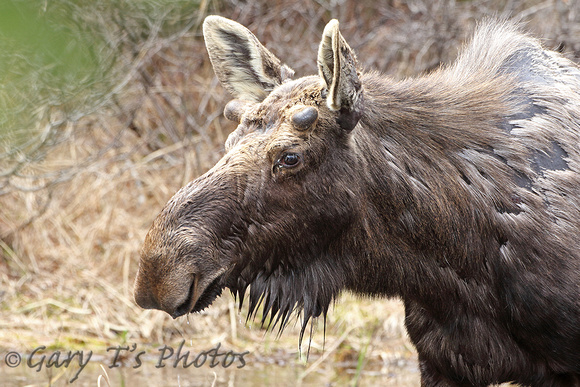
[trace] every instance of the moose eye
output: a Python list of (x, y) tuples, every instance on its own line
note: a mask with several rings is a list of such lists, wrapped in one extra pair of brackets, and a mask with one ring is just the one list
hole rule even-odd
[(301, 156), (299, 154), (295, 153), (284, 153), (278, 160), (275, 165), (276, 170), (277, 169), (284, 168), (291, 168), (295, 167), (299, 164), (301, 160)]
[(300, 160), (300, 159), (299, 155), (291, 153), (292, 154), (287, 154), (283, 156), (282, 161), (283, 165), (286, 166), (293, 166), (297, 165)]

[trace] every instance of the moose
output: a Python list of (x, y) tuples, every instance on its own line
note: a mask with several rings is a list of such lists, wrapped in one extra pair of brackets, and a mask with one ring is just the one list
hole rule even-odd
[(175, 318), (207, 308), (228, 287), (242, 305), (247, 291), (250, 315), (263, 307), (263, 321), (282, 330), (292, 315), (303, 315), (302, 335), (308, 321), (327, 314), (330, 305), (343, 290), (370, 296), (398, 297), (404, 302), (406, 330), (417, 349), (422, 386), (479, 386), (507, 382), (533, 386), (580, 386), (580, 68), (559, 53), (548, 50), (513, 22), (490, 20), (481, 24), (455, 62), (413, 79), (395, 80), (374, 71), (362, 71), (355, 54), (340, 33), (338, 20), (329, 21), (324, 30), (317, 57), (318, 75), (294, 78), (294, 71), (266, 49), (250, 31), (238, 23), (219, 16), (207, 16), (202, 29), (215, 74), (234, 99), (225, 106), (224, 116), (238, 124), (225, 143), (225, 154), (213, 168), (178, 191), (157, 216), (145, 240), (135, 284), (135, 300), (141, 307), (163, 310)]

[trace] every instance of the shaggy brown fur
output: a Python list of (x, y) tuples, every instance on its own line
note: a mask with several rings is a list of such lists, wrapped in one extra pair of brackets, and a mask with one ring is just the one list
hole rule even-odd
[(375, 73), (360, 73), (355, 56), (339, 32), (336, 20), (326, 27), (318, 54), (319, 75), (290, 80), (293, 72), (268, 52), (246, 28), (226, 19), (209, 16), (204, 25), (205, 39), (219, 80), (240, 100), (229, 103), (225, 115), (241, 124), (228, 140), (225, 157), (211, 170), (179, 191), (157, 217), (145, 241), (134, 293), (141, 307), (162, 309), (175, 317), (207, 307), (227, 287), (242, 300), (249, 286), (250, 315), (262, 304), (265, 316), (282, 329), (293, 311), (301, 311), (306, 320), (326, 314), (331, 301), (345, 288), (361, 294), (401, 297), (406, 307), (406, 327), (418, 351), (423, 385), (485, 385), (510, 381), (535, 386), (580, 385), (580, 72), (574, 64), (547, 49), (509, 23), (484, 23), (454, 65), (421, 78), (395, 81)]

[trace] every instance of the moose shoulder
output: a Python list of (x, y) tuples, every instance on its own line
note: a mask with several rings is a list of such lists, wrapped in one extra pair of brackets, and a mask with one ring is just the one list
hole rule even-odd
[(572, 62), (550, 51), (509, 23), (484, 23), (454, 64), (419, 78), (396, 81), (376, 73), (361, 72), (354, 53), (340, 34), (337, 20), (325, 27), (317, 56), (319, 75), (293, 79), (294, 72), (265, 48), (248, 29), (230, 20), (210, 15), (203, 25), (209, 55), (219, 80), (235, 99), (226, 106), (224, 115), (240, 124), (227, 140), (225, 156), (212, 169), (177, 192), (154, 221), (144, 244), (134, 292), (139, 306), (164, 310), (174, 317), (205, 309), (227, 287), (242, 301), (249, 287), (250, 315), (261, 305), (271, 324), (283, 329), (293, 311), (304, 314), (303, 332), (309, 319), (326, 315), (330, 304), (344, 288), (362, 294), (402, 298), (405, 306), (407, 330), (418, 351), (423, 385), (484, 385), (511, 381), (527, 385), (580, 385), (580, 71)]

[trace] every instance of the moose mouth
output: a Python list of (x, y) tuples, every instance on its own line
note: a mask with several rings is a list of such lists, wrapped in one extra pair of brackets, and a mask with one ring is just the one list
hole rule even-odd
[(225, 286), (221, 285), (222, 277), (225, 275), (222, 274), (213, 279), (209, 285), (207, 285), (199, 297), (195, 297), (199, 290), (196, 293), (196, 289), (198, 286), (198, 277), (194, 275), (194, 278), (190, 286), (187, 298), (171, 315), (174, 319), (188, 313), (192, 313), (199, 312), (210, 306), (217, 297), (221, 295)]

